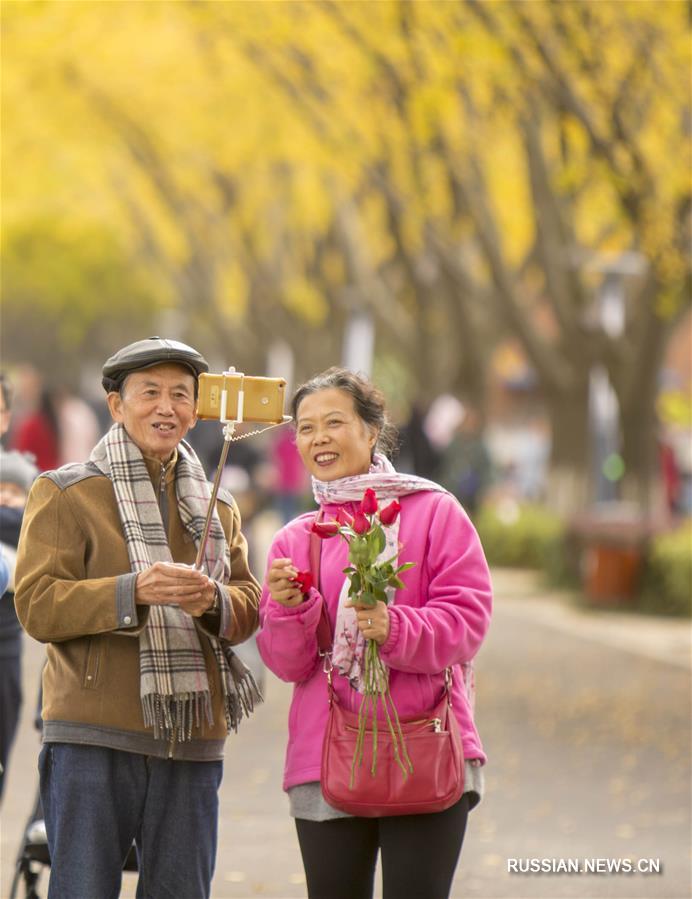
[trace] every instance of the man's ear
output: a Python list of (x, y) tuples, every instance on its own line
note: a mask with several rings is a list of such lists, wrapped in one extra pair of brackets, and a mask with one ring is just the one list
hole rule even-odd
[(118, 423), (123, 423), (122, 402), (122, 397), (118, 391), (114, 391), (107, 394), (107, 402), (110, 413), (113, 420)]

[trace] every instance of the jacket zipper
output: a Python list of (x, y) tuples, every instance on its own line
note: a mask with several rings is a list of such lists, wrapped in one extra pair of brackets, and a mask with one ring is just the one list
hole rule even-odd
[(165, 484), (166, 468), (162, 463), (161, 469), (159, 489), (159, 506), (161, 510), (163, 507), (163, 496), (165, 489)]
[(166, 490), (166, 480), (167, 466), (162, 464), (161, 469), (159, 485), (159, 491), (158, 500), (159, 508), (166, 538), (168, 540), (169, 515), (168, 500)]

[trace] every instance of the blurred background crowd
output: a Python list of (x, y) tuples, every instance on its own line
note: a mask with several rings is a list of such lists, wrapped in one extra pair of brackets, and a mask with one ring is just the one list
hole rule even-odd
[[(175, 337), (199, 347), (213, 367), (287, 378), (289, 389), (332, 363), (364, 370), (385, 390), (402, 432), (398, 467), (439, 479), (460, 498), (476, 521), (492, 563), (543, 567), (553, 579), (581, 580), (591, 596), (689, 615), (692, 490), (692, 319), (690, 309), (690, 6), (680, 2), (484, 2), (104, 3), (80, 2), (3, 4), (3, 92), (2, 365), (15, 391), (14, 414), (4, 446), (32, 453), (41, 470), (84, 457), (108, 424), (99, 384), (101, 364), (118, 346), (152, 333)], [(252, 519), (271, 510), (274, 523), (311, 504), (287, 427), (234, 444), (226, 481), (241, 503), (250, 534)], [(221, 441), (219, 427), (202, 423), (191, 438), (212, 471)]]

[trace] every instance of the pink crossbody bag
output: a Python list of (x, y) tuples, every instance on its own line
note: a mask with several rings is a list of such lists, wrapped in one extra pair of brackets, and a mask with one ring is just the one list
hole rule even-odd
[[(460, 799), (464, 788), (464, 757), (457, 720), (452, 710), (452, 668), (445, 669), (445, 688), (442, 697), (433, 709), (413, 719), (400, 719), (408, 753), (413, 765), (413, 773), (405, 776), (394, 757), (391, 736), (382, 722), (377, 731), (377, 763), (375, 775), (371, 774), (373, 739), (372, 729), (366, 733), (364, 753), (351, 784), (352, 766), (358, 729), (358, 714), (343, 708), (333, 687), (331, 657), (333, 639), (331, 626), (324, 600), (317, 635), (320, 654), (323, 658), (328, 687), (329, 715), (323, 742), (321, 765), (321, 786), (324, 797), (329, 804), (352, 815), (363, 817), (377, 817), (438, 812), (447, 809)], [(313, 533), (311, 537), (310, 558), (313, 583), (320, 590), (321, 539)]]

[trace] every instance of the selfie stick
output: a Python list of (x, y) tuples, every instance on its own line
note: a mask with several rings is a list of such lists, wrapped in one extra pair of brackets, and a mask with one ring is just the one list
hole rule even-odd
[(231, 442), (234, 436), (236, 424), (243, 422), (244, 402), (244, 392), (243, 385), (244, 373), (239, 373), (232, 367), (223, 374), (240, 374), (240, 382), (238, 396), (236, 419), (226, 419), (226, 411), (228, 395), (226, 388), (222, 389), (219, 421), (224, 424), (223, 432), (224, 442), (214, 481), (203, 531), (199, 546), (195, 563), (195, 568), (201, 570), (213, 514), (222, 475)]

